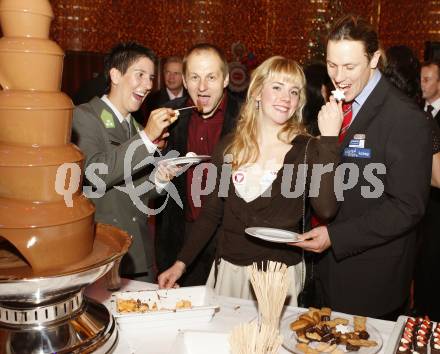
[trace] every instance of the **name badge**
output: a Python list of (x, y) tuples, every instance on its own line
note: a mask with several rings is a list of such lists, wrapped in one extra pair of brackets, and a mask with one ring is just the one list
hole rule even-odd
[(343, 154), (344, 157), (361, 158), (371, 158), (371, 149), (367, 148), (359, 148), (353, 147), (349, 147), (344, 149)]
[(365, 140), (352, 139), (351, 141), (350, 139), (349, 147), (352, 148), (364, 148), (365, 146)]

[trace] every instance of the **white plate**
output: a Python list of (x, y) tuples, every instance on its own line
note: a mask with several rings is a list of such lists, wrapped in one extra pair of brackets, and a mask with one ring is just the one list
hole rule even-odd
[[(297, 340), (296, 332), (292, 331), (290, 328), (290, 324), (298, 319), (300, 313), (285, 318), (281, 323), (280, 328), (280, 332), (283, 336), (283, 347), (287, 349), (290, 353), (305, 354), (296, 348)], [(366, 329), (370, 336), (368, 340), (372, 340), (377, 341), (378, 345), (374, 347), (362, 347), (356, 352), (352, 352), (350, 353), (365, 354), (373, 354), (378, 352), (381, 348), (383, 343), (382, 338), (380, 334), (374, 326), (368, 324), (368, 320), (367, 322)], [(348, 315), (344, 314), (339, 314), (334, 313), (331, 317), (332, 319), (337, 317), (340, 318), (345, 318), (349, 320), (348, 328), (353, 329), (352, 325), (353, 321), (353, 316)], [(338, 345), (338, 349), (346, 352), (345, 345)], [(318, 345), (316, 341), (310, 346)]]
[(176, 166), (197, 164), (203, 161), (205, 161), (211, 159), (211, 156), (207, 155), (199, 155), (195, 156), (188, 156), (178, 157), (166, 159), (161, 160), (161, 163), (164, 163), (168, 165), (174, 165)]
[(298, 238), (300, 237), (300, 234), (293, 232), (285, 230), (273, 228), (259, 227), (251, 227), (245, 229), (245, 232), (250, 235), (261, 239), (267, 241), (280, 243), (295, 242), (299, 242)]

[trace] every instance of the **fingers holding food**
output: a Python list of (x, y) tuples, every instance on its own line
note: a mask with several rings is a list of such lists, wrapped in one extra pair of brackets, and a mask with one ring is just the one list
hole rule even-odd
[(161, 137), (168, 127), (172, 122), (172, 118), (176, 116), (175, 111), (169, 108), (160, 108), (151, 112), (144, 130), (146, 134), (151, 141), (154, 141), (160, 137)]

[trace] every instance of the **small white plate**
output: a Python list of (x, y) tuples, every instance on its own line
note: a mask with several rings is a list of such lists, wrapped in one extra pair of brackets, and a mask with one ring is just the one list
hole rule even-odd
[(259, 227), (251, 227), (245, 229), (245, 232), (250, 235), (261, 239), (267, 241), (281, 243), (300, 242), (299, 238), (300, 234), (293, 232), (285, 230), (273, 228)]
[(197, 164), (203, 161), (205, 161), (211, 159), (211, 156), (207, 155), (199, 155), (195, 156), (186, 156), (173, 158), (165, 159), (161, 160), (161, 163), (165, 163), (167, 165), (172, 166), (176, 166)]

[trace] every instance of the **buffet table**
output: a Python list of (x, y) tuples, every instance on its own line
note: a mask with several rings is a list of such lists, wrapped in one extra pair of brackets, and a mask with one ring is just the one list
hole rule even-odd
[[(224, 297), (220, 296), (219, 299), (220, 310), (215, 314), (211, 322), (203, 324), (191, 325), (191, 323), (182, 326), (155, 328), (143, 328), (140, 326), (134, 330), (126, 331), (120, 330), (120, 339), (117, 347), (114, 353), (119, 354), (139, 353), (146, 354), (170, 354), (174, 342), (180, 330), (195, 330), (219, 332), (230, 332), (235, 325), (255, 319), (257, 315), (256, 303), (252, 301), (234, 298)], [(86, 295), (106, 305), (111, 297), (111, 292), (107, 291), (104, 285), (103, 280), (99, 280), (86, 289)], [(387, 343), (394, 326), (394, 322), (375, 319), (372, 318), (367, 321), (372, 325), (380, 332), (383, 340), (383, 345), (378, 354), (384, 354)], [(123, 279), (120, 291), (151, 290), (157, 289), (157, 285), (153, 284)], [(283, 311), (283, 317), (286, 317), (294, 313), (297, 308), (289, 306)], [(282, 347), (278, 354), (288, 354), (289, 352)]]

